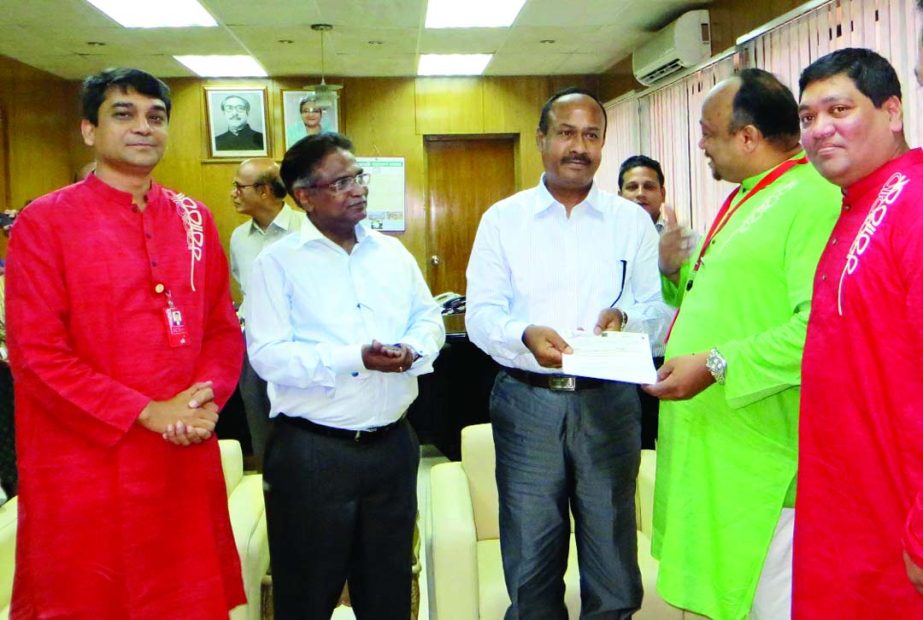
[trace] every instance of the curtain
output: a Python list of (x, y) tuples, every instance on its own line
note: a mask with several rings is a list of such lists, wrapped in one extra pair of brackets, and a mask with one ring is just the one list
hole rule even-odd
[(603, 148), (601, 164), (594, 179), (600, 188), (615, 193), (619, 192), (618, 176), (619, 165), (628, 157), (641, 153), (639, 103), (636, 97), (631, 95), (625, 98), (611, 102), (605, 106), (607, 114), (607, 125), (606, 140)]

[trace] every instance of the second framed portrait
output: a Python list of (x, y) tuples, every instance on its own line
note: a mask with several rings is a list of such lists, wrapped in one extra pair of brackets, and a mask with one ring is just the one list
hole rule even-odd
[(209, 136), (209, 153), (211, 158), (240, 158), (269, 155), (269, 150), (267, 124), (267, 96), (265, 88), (231, 88), (209, 87), (205, 89)]
[(305, 136), (328, 131), (338, 131), (337, 93), (335, 91), (321, 92), (306, 90), (282, 90), (283, 106), (283, 116), (285, 128), (285, 149), (287, 150), (296, 142)]

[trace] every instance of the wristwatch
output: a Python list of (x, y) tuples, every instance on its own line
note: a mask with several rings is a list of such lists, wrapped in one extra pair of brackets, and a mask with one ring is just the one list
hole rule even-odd
[(727, 361), (716, 348), (712, 348), (707, 355), (705, 364), (706, 368), (714, 378), (716, 383), (720, 385), (724, 384), (726, 379)]

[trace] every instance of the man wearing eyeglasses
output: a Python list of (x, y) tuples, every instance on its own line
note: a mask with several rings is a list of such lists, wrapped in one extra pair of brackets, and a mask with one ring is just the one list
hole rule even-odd
[[(230, 262), (231, 272), (239, 286), (243, 297), (242, 306), (246, 303), (247, 281), (253, 261), (262, 250), (292, 232), (298, 230), (305, 219), (304, 213), (297, 213), (283, 201), (286, 193), (279, 171), (279, 165), (269, 158), (255, 158), (241, 162), (231, 186), (230, 197), (237, 212), (249, 216), (250, 220), (237, 227), (232, 233), (230, 240)], [(245, 355), (239, 386), (248, 424), (254, 454), (261, 461), (263, 455), (268, 428), (269, 401), (266, 382), (256, 374)]]
[(445, 338), (442, 318), (413, 256), (395, 239), (359, 225), (366, 216), (369, 177), (353, 157), (351, 141), (337, 133), (324, 133), (300, 139), (285, 155), (280, 172), (289, 193), (308, 216), (300, 231), (268, 247), (254, 262), (248, 285), (246, 310), (248, 351), (254, 368), (269, 384), (273, 426), (266, 448), (264, 475), (276, 619), (329, 618), (347, 579), (356, 618), (409, 618), (419, 445), (403, 414), (417, 395), (417, 376), (429, 372)]

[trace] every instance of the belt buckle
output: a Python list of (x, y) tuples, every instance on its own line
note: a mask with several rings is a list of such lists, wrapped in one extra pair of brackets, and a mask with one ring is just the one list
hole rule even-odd
[(380, 427), (375, 427), (373, 428), (365, 429), (356, 431), (354, 436), (354, 440), (357, 444), (368, 438), (375, 433), (380, 430)]
[(548, 385), (549, 389), (559, 391), (576, 391), (576, 378), (572, 376), (551, 376), (548, 380)]

